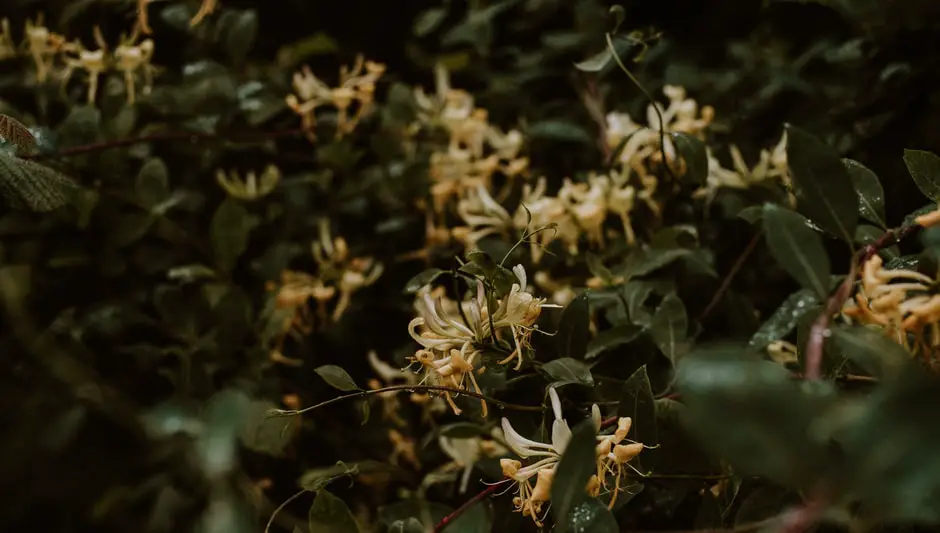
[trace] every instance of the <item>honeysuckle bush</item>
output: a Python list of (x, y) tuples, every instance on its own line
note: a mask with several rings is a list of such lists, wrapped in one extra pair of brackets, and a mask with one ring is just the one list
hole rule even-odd
[[(0, 10), (0, 303), (4, 373), (3, 524), (9, 530), (392, 532), (711, 530), (897, 529), (937, 525), (938, 481), (932, 413), (940, 332), (940, 297), (937, 293), (940, 158), (930, 150), (896, 149), (898, 119), (915, 124), (901, 99), (878, 100), (926, 85), (931, 59), (892, 55), (896, 42), (924, 42), (930, 6), (886, 23), (877, 6), (811, 2), (709, 8), (736, 23), (700, 18), (722, 37), (702, 40), (651, 7), (580, 1), (429, 2), (420, 6), (372, 6), (365, 15), (348, 6), (181, 0), (108, 2), (12, 2)], [(927, 128), (910, 128), (903, 140), (923, 149), (935, 144)], [(774, 21), (839, 20), (825, 32)], [(403, 38), (369, 42), (377, 28)], [(752, 18), (746, 37), (737, 29), (741, 12)], [(929, 106), (912, 116), (928, 125)]]

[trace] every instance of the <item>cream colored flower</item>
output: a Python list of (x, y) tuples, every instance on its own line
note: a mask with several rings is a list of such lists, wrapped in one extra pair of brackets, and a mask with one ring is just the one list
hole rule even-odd
[(243, 180), (235, 170), (227, 173), (220, 169), (216, 174), (216, 179), (219, 185), (231, 196), (238, 199), (250, 201), (259, 199), (271, 193), (277, 186), (281, 179), (281, 173), (275, 165), (268, 165), (262, 173), (259, 179), (254, 171), (249, 171)]

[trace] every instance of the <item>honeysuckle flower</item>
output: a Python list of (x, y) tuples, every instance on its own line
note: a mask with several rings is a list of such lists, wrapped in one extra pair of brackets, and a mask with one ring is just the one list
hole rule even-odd
[[(437, 356), (434, 351), (424, 350), (418, 350), (413, 358), (414, 361), (420, 363), (426, 372), (422, 383), (429, 380), (434, 384), (442, 385), (458, 389), (472, 390), (478, 394), (482, 394), (475, 377), (475, 372), (482, 372), (484, 368), (475, 369), (474, 365), (475, 361), (480, 355), (480, 351), (470, 348), (470, 344), (465, 344), (461, 350), (451, 349), (449, 355), (441, 357)], [(456, 415), (460, 415), (463, 411), (454, 403), (453, 394), (449, 391), (445, 391), (444, 395), (448, 404)], [(488, 416), (488, 407), (486, 401), (481, 399), (482, 416)]]
[(467, 438), (461, 438), (449, 437), (442, 435), (437, 439), (441, 450), (452, 460), (438, 469), (438, 473), (456, 470), (462, 470), (459, 492), (465, 494), (475, 464), (483, 457), (495, 457), (507, 454), (507, 449), (496, 441), (504, 439), (500, 428), (493, 428), (491, 434), (493, 438), (484, 438), (480, 435)]
[[(617, 423), (617, 427), (612, 435), (597, 435), (598, 443), (596, 447), (596, 476), (600, 487), (607, 488), (607, 475), (611, 473), (614, 477), (614, 486), (611, 492), (611, 499), (608, 506), (612, 508), (619, 493), (621, 479), (625, 468), (631, 460), (641, 453), (644, 448), (643, 444), (635, 442), (630, 442), (623, 444), (632, 425), (632, 419), (628, 417), (619, 417)], [(595, 403), (592, 407), (592, 418), (596, 428), (600, 432), (602, 420), (599, 407)]]
[(275, 165), (268, 165), (262, 173), (259, 179), (254, 171), (249, 171), (243, 180), (235, 170), (227, 173), (220, 169), (216, 174), (217, 183), (231, 196), (243, 200), (256, 200), (270, 194), (276, 187), (281, 179), (281, 173)]
[(514, 214), (514, 222), (516, 229), (526, 231), (530, 226), (534, 228), (544, 228), (554, 224), (554, 230), (540, 231), (530, 239), (531, 255), (534, 263), (538, 263), (543, 255), (543, 250), (554, 241), (557, 237), (570, 246), (574, 242), (575, 250), (581, 231), (574, 218), (565, 205), (560, 199), (546, 195), (547, 183), (546, 178), (542, 177), (536, 181), (535, 187), (528, 183), (523, 186), (522, 196), (519, 207)]
[(398, 465), (401, 459), (409, 463), (417, 470), (421, 470), (421, 463), (417, 456), (415, 440), (404, 435), (396, 429), (388, 429), (388, 436), (393, 448), (389, 458), (389, 462), (394, 465)]
[[(749, 168), (737, 146), (731, 145), (729, 150), (731, 155), (733, 169), (724, 168), (710, 150), (706, 150), (709, 163), (709, 170), (705, 186), (695, 192), (695, 196), (712, 198), (718, 188), (728, 188), (745, 189), (762, 182), (776, 180), (782, 185), (789, 188), (790, 183), (786, 153), (786, 133), (772, 150), (761, 150), (759, 157), (759, 161), (754, 167)], [(795, 199), (790, 192), (791, 204)]]
[(466, 225), (453, 230), (455, 236), (464, 243), (467, 249), (473, 248), (480, 239), (493, 234), (505, 233), (512, 228), (513, 218), (490, 194), (485, 187), (479, 185), (475, 188), (467, 191), (465, 195), (458, 203), (457, 212)]
[[(606, 219), (608, 206), (607, 202), (610, 188), (610, 180), (607, 176), (591, 175), (586, 183), (574, 183), (566, 177), (558, 194), (559, 199), (564, 203), (586, 235), (590, 243), (601, 247), (604, 243), (603, 232), (603, 224)], [(577, 243), (569, 243), (569, 253), (577, 254)]]

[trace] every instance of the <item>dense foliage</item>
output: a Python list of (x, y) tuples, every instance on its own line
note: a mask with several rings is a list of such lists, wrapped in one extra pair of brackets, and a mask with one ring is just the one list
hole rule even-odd
[(390, 2), (186, 0), (8, 0), (0, 10), (0, 349), (6, 363), (0, 479), (3, 530), (186, 532), (437, 532), (703, 530), (899, 529), (940, 524), (940, 474), (932, 413), (940, 339), (940, 178), (936, 4), (828, 1), (604, 2), (597, 0), (493, 0)]

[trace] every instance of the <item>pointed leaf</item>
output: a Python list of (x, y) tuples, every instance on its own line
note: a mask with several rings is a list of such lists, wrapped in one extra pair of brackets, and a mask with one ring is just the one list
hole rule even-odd
[[(656, 408), (649, 378), (644, 364), (624, 383), (621, 394), (617, 411), (617, 417), (632, 417), (632, 427), (627, 437), (650, 447), (656, 446), (659, 442), (658, 432), (656, 420)], [(640, 468), (648, 472), (654, 468), (657, 456), (657, 449), (646, 449), (636, 458)]]
[(857, 364), (872, 376), (883, 379), (897, 375), (911, 364), (911, 355), (901, 346), (886, 336), (883, 332), (863, 326), (833, 328), (834, 340), (843, 355)]
[(560, 358), (542, 365), (541, 369), (553, 382), (570, 383), (574, 383), (591, 387), (594, 383), (593, 377), (591, 373), (590, 367), (581, 361), (570, 358)]
[(422, 288), (431, 283), (441, 275), (447, 273), (443, 270), (438, 268), (433, 268), (424, 271), (411, 278), (406, 284), (404, 291), (407, 294), (413, 294), (418, 292)]
[(762, 350), (775, 341), (782, 339), (795, 329), (800, 319), (808, 313), (817, 309), (820, 300), (813, 291), (806, 289), (800, 289), (789, 296), (761, 326), (750, 339), (748, 346), (756, 350)]
[(622, 324), (601, 332), (589, 342), (585, 356), (587, 360), (593, 359), (605, 351), (620, 345), (630, 343), (641, 335), (646, 330), (642, 326), (631, 324)]
[(812, 291), (821, 298), (825, 298), (829, 291), (830, 266), (828, 257), (818, 234), (806, 226), (802, 216), (792, 211), (773, 204), (764, 204), (764, 230), (771, 253), (784, 269), (804, 287)]
[(558, 530), (574, 533), (617, 533), (621, 530), (612, 513), (605, 504), (596, 498), (588, 498), (573, 506), (568, 515), (567, 523), (563, 526), (558, 526)]
[(309, 533), (359, 533), (359, 529), (352, 513), (348, 507), (342, 500), (322, 488), (317, 493), (308, 515)]
[(613, 60), (610, 48), (608, 46), (607, 48), (585, 60), (575, 64), (575, 68), (585, 72), (599, 72)]
[(665, 356), (674, 364), (688, 349), (687, 339), (688, 325), (688, 319), (686, 309), (683, 303), (675, 293), (671, 293), (664, 298), (653, 317), (649, 330), (654, 341)]
[(931, 152), (906, 149), (904, 152), (904, 161), (913, 180), (922, 193), (934, 202), (940, 203), (940, 157)]
[(227, 198), (218, 207), (212, 219), (211, 228), (212, 247), (218, 268), (225, 272), (231, 271), (235, 266), (238, 259), (247, 249), (251, 225), (248, 212), (238, 201), (232, 198)]
[(555, 470), (555, 474), (551, 487), (551, 495), (552, 509), (555, 519), (557, 533), (564, 533), (569, 530), (571, 511), (589, 497), (586, 491), (586, 486), (590, 478), (595, 472), (596, 429), (593, 420), (589, 418), (576, 425), (573, 429), (571, 438)]
[(319, 375), (330, 385), (338, 390), (346, 392), (362, 390), (356, 384), (349, 374), (342, 368), (336, 365), (323, 365), (314, 370)]
[(808, 218), (828, 232), (850, 244), (852, 244), (858, 219), (859, 201), (848, 172), (836, 152), (816, 137), (789, 124), (786, 131), (787, 139), (787, 157), (793, 184), (797, 190), (799, 209)]
[(848, 172), (859, 199), (859, 214), (867, 220), (883, 228), (886, 227), (883, 188), (876, 174), (859, 162), (849, 159), (842, 159)]
[(167, 167), (163, 160), (158, 158), (150, 158), (144, 164), (139, 171), (136, 180), (135, 192), (139, 201), (148, 209), (155, 207), (169, 196), (169, 172)]
[(680, 177), (684, 180), (693, 185), (703, 185), (707, 178), (709, 166), (705, 143), (696, 137), (683, 132), (672, 132), (670, 135), (676, 146), (677, 152), (685, 163), (685, 173)]
[(558, 332), (556, 336), (556, 345), (560, 356), (579, 360), (584, 359), (590, 339), (590, 306), (587, 294), (581, 294), (569, 303), (561, 314)]

